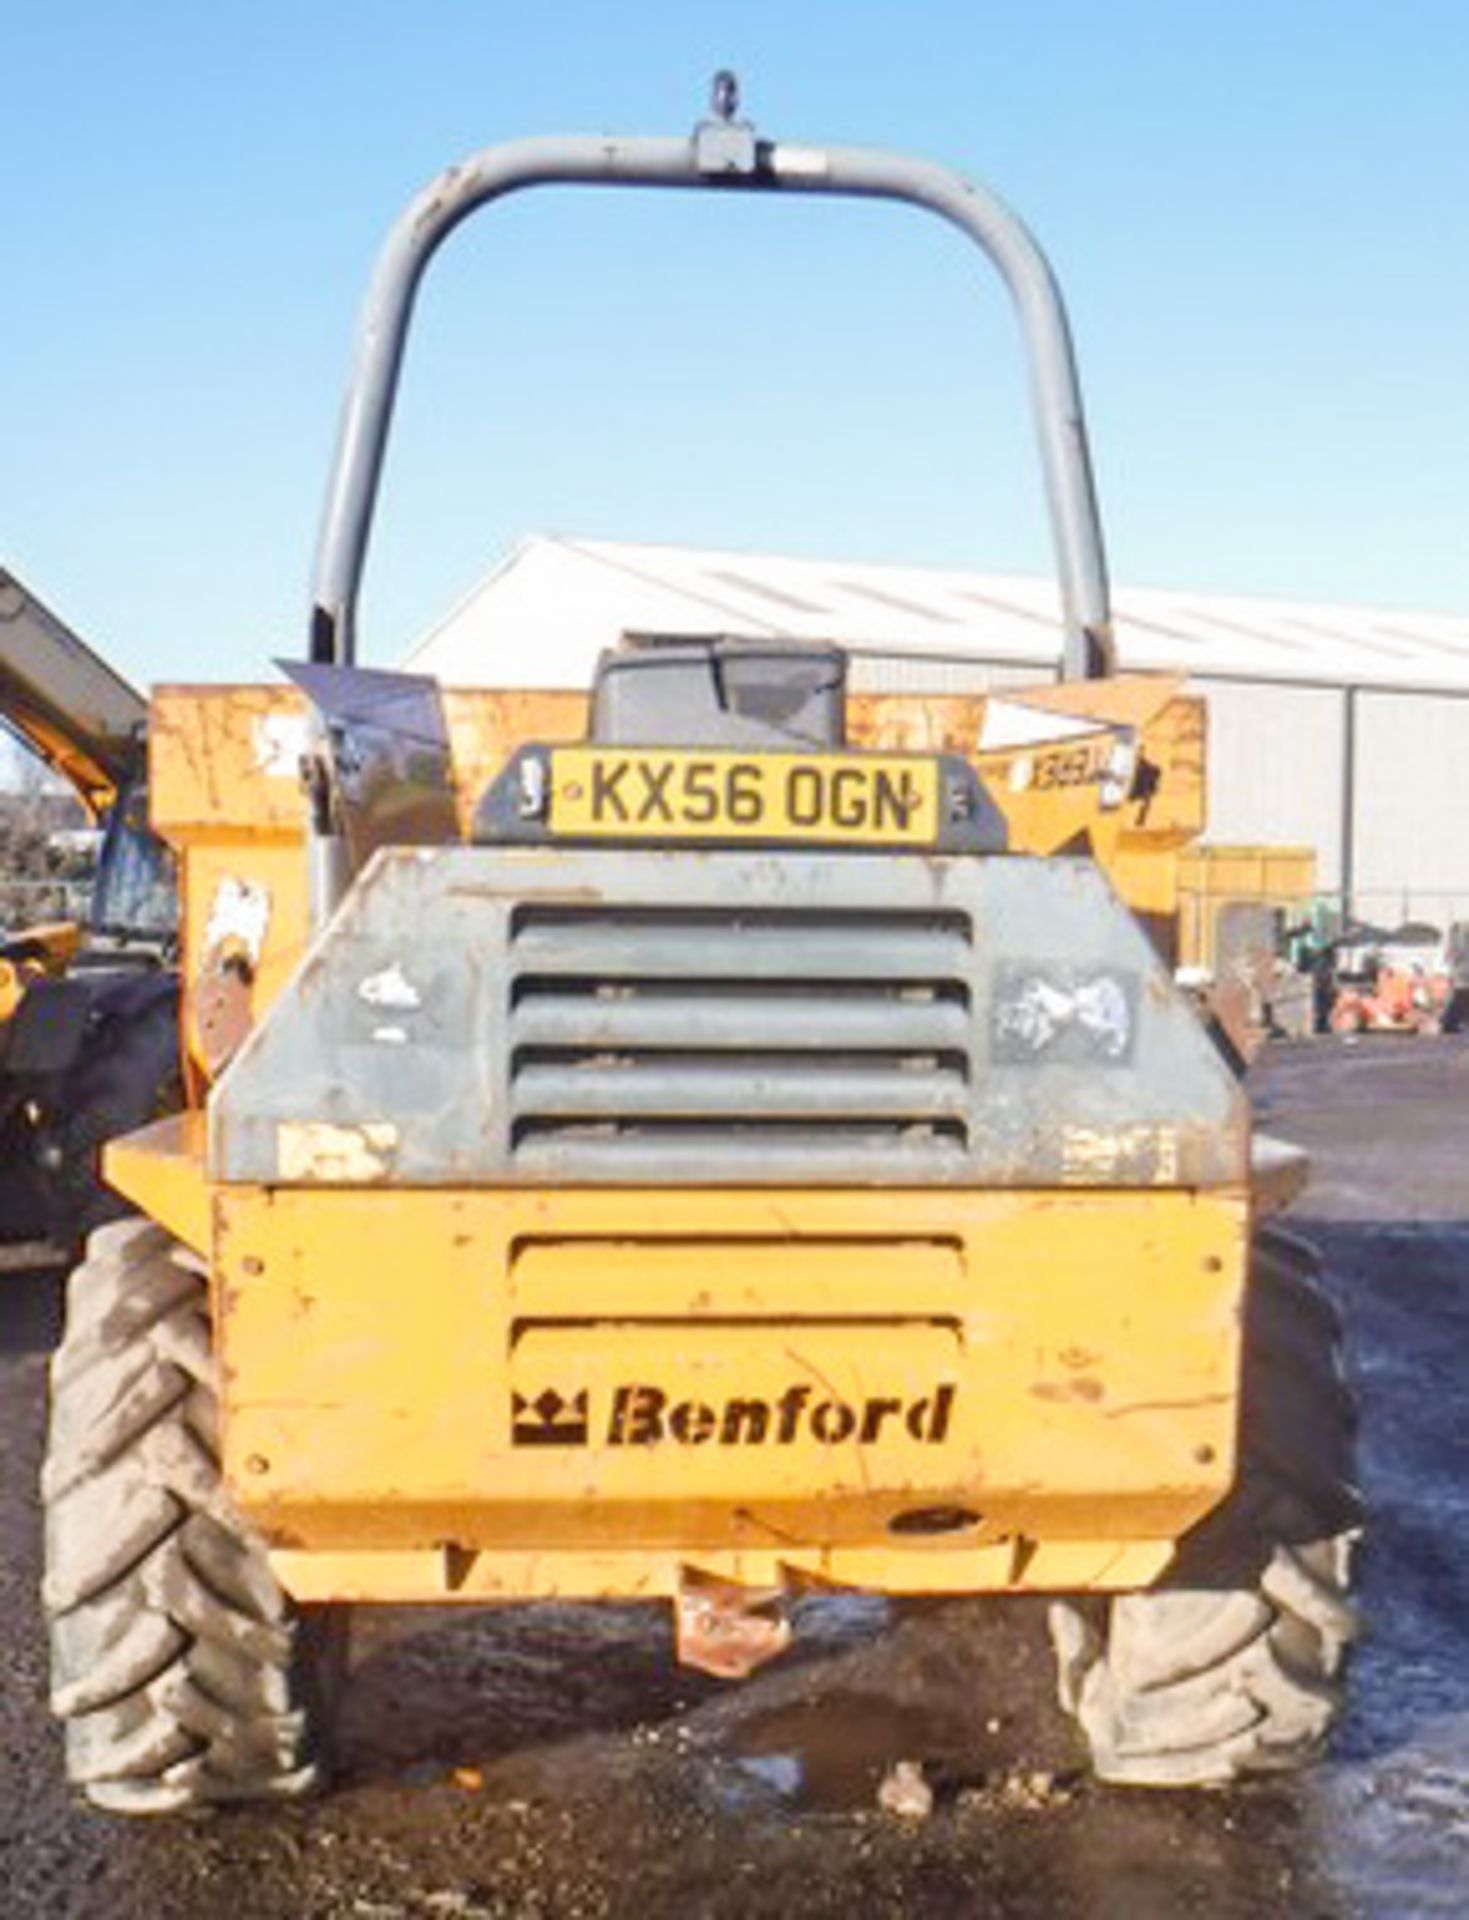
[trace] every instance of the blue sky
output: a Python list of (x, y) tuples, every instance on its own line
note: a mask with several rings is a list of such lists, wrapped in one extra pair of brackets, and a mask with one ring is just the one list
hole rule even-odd
[[(6, 77), (0, 144), (6, 293), (0, 303), (0, 558), (136, 678), (257, 678), (270, 655), (301, 651), (312, 548), (356, 306), (379, 239), (403, 201), (445, 162), (499, 138), (544, 131), (680, 132), (697, 117), (715, 66), (738, 68), (750, 116), (771, 136), (903, 145), (980, 175), (1024, 215), (1055, 259), (1073, 314), (1114, 575), (1121, 582), (1469, 609), (1469, 7), (1460, 0), (1010, 0), (845, 0), (507, 5), (495, 0), (0, 2)], [(410, 353), (363, 607), (367, 658), (389, 662), (523, 532), (534, 530), (1016, 570), (1044, 570), (1050, 554), (1009, 312), (975, 254), (939, 222), (901, 208), (576, 191), (525, 194), (462, 229), (430, 272)]]

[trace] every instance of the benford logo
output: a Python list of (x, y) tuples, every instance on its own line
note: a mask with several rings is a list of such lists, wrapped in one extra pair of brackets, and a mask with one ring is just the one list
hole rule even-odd
[[(940, 1445), (948, 1436), (957, 1390), (953, 1383), (937, 1384), (931, 1393), (911, 1400), (896, 1396), (871, 1396), (857, 1403), (818, 1393), (808, 1382), (796, 1382), (774, 1397), (733, 1396), (716, 1405), (693, 1399), (673, 1399), (663, 1388), (641, 1383), (620, 1384), (613, 1391), (602, 1443), (609, 1447), (651, 1446), (668, 1441), (681, 1446), (781, 1446), (813, 1441), (824, 1446), (876, 1444), (886, 1437), (906, 1437), (921, 1444)], [(515, 1446), (580, 1446), (592, 1444), (586, 1390), (568, 1396), (548, 1388), (534, 1399), (515, 1394), (512, 1439)]]

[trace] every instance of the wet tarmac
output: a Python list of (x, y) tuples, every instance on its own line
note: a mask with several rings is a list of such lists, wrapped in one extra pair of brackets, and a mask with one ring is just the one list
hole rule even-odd
[[(1331, 1760), (1306, 1778), (1216, 1794), (1120, 1792), (1092, 1784), (1053, 1697), (1041, 1606), (1027, 1600), (892, 1608), (864, 1599), (805, 1602), (792, 1655), (732, 1689), (676, 1668), (666, 1618), (655, 1609), (543, 1607), (480, 1613), (366, 1611), (357, 1622), (338, 1790), (320, 1802), (183, 1821), (121, 1825), (77, 1808), (60, 1785), (59, 1744), (44, 1714), (35, 1509), (45, 1354), (56, 1333), (55, 1280), (0, 1276), (0, 1915), (397, 1920), (398, 1916), (926, 1915), (1113, 1916), (1385, 1916), (1469, 1913), (1469, 1232), (1469, 1041), (1385, 1038), (1272, 1051), (1251, 1079), (1267, 1124), (1314, 1150), (1317, 1179), (1294, 1211), (1326, 1248), (1333, 1289), (1345, 1309), (1363, 1417), (1362, 1473), (1374, 1519), (1364, 1575), (1371, 1631), (1357, 1661), (1354, 1704)], [(918, 1760), (935, 1797), (930, 1818), (903, 1819), (877, 1809), (878, 1784), (897, 1760)]]
[(1362, 1602), (1370, 1627), (1353, 1671), (1353, 1706), (1330, 1761), (1304, 1784), (1314, 1852), (1351, 1912), (1382, 1915), (1469, 1914), (1469, 1043), (1461, 1036), (1433, 1041), (1384, 1034), (1345, 1044), (1281, 1049), (1256, 1076), (1256, 1104), (1264, 1123), (1311, 1150), (1315, 1177), (1293, 1211), (1321, 1250), (1348, 1324), (1349, 1361), (1360, 1405), (1359, 1470), (1370, 1510)]

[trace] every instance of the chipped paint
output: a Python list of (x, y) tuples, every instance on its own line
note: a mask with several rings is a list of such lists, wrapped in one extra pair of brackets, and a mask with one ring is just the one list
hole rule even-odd
[(302, 761), (308, 750), (310, 735), (309, 716), (300, 712), (271, 711), (256, 716), (252, 729), (252, 754), (256, 771), (268, 777), (298, 779)]
[(242, 954), (253, 968), (258, 966), (271, 915), (270, 893), (262, 884), (227, 876), (218, 883), (213, 896), (203, 944), (205, 952), (221, 960)]
[(405, 973), (400, 963), (395, 961), (388, 966), (364, 978), (357, 987), (358, 997), (369, 1005), (396, 1010), (409, 1011), (420, 1009), (423, 995)]
[(399, 1128), (389, 1121), (371, 1122), (356, 1126), (340, 1126), (322, 1122), (282, 1122), (277, 1131), (277, 1176), (285, 1182), (315, 1182), (331, 1184), (360, 1184), (384, 1180), (391, 1172), (399, 1138)]
[(372, 1040), (380, 1044), (397, 1045), (406, 1044), (410, 1037), (406, 1028), (396, 1025), (382, 1025), (372, 1029)]
[(1127, 1177), (1162, 1185), (1177, 1185), (1181, 1174), (1178, 1129), (1162, 1126), (1138, 1125), (1114, 1129), (1094, 1129), (1072, 1126), (1062, 1128), (1062, 1178), (1071, 1183)]
[(830, 170), (830, 158), (823, 149), (782, 143), (775, 147), (772, 158), (774, 172), (787, 179), (802, 178), (824, 178)]
[(1102, 1064), (1116, 1064), (1129, 1055), (1133, 1037), (1133, 1003), (1137, 991), (1135, 975), (1121, 971), (1098, 972), (1087, 978), (1068, 978), (1036, 969), (1003, 967), (998, 971), (994, 1001), (996, 1056), (1010, 1064), (1027, 1064), (1050, 1051), (1054, 1042), (1071, 1032), (1085, 1044), (1089, 1055)]
[[(1181, 1001), (1142, 1003), (1143, 983), (1162, 969), (1141, 945), (1134, 925), (1088, 863), (885, 856), (839, 862), (810, 854), (539, 851), (458, 846), (378, 855), (232, 1068), (213, 1111), (216, 1167), (221, 1179), (274, 1182), (280, 1119), (351, 1125), (393, 1117), (402, 1129), (393, 1174), (403, 1184), (555, 1183), (568, 1177), (664, 1186), (738, 1177), (741, 1185), (864, 1182), (990, 1186), (1104, 1184), (1213, 1186), (1243, 1180), (1245, 1107), (1237, 1086)], [(847, 1032), (899, 1056), (906, 1035), (954, 1052), (891, 1088), (892, 1151), (877, 1154), (854, 1069), (816, 1074), (809, 1057)], [(689, 1130), (675, 1151), (623, 1119), (630, 1100), (687, 1100), (691, 1085), (715, 1125)], [(895, 993), (852, 1002), (820, 993), (810, 933), (815, 912), (844, 979), (893, 982)], [(771, 917), (755, 941), (765, 973), (740, 997), (720, 985), (745, 968), (742, 921), (723, 937), (732, 901)], [(631, 1087), (616, 1058), (622, 1041), (649, 1032), (657, 1039), (656, 1064)], [(1025, 1048), (999, 1016), (1031, 983), (1043, 1001), (1024, 1028), (1047, 1045)], [(577, 1070), (532, 1051), (541, 1034), (572, 1034), (592, 1049)], [(675, 969), (679, 994), (628, 998), (626, 971)], [(777, 1105), (807, 1100), (820, 1121), (809, 1141), (782, 1124)], [(750, 1042), (764, 1036), (783, 1060), (777, 1076)], [(861, 940), (845, 938), (850, 910), (861, 910)], [(1062, 1126), (1077, 1127), (1063, 1174)], [(701, 917), (693, 934), (678, 931), (690, 911)], [(408, 1043), (373, 1035), (403, 1027)]]

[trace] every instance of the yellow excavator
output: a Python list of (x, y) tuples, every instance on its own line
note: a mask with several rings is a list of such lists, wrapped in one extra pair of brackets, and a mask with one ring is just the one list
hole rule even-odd
[(99, 1151), (107, 1137), (134, 1129), (174, 1100), (177, 1075), (177, 984), (171, 962), (176, 916), (172, 856), (147, 825), (144, 781), (146, 701), (11, 573), (0, 568), (0, 722), (23, 749), (71, 787), (102, 837), (86, 923), (67, 919), (0, 927), (0, 1268), (34, 1267), (66, 1258), (91, 1229), (124, 1210), (122, 1201), (100, 1180)]

